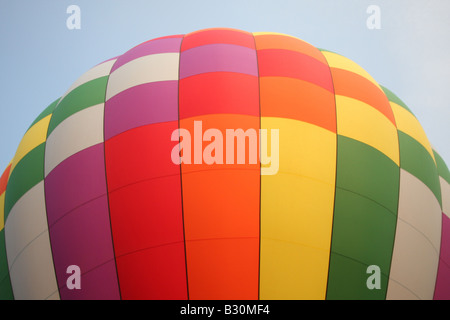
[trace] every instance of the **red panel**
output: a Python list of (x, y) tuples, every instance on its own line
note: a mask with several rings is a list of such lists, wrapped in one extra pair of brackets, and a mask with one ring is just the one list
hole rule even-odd
[(187, 299), (186, 274), (181, 200), (180, 176), (167, 177), (154, 179), (130, 185), (109, 194), (110, 204), (110, 209), (119, 280), (123, 299)]
[[(184, 256), (184, 244), (170, 244), (168, 245), (154, 248), (140, 252), (123, 256), (117, 258), (117, 265), (118, 269), (123, 271), (119, 276), (121, 286), (122, 298), (132, 300), (183, 300), (187, 299), (185, 267), (179, 263), (180, 256)], [(158, 262), (163, 258), (164, 264)]]
[(181, 200), (180, 167), (171, 162), (171, 149), (179, 143), (170, 141), (172, 132), (178, 129), (178, 121), (172, 121), (144, 126), (127, 131), (106, 141), (105, 148), (111, 222), (122, 299), (187, 299), (187, 292), (183, 226)]
[(259, 97), (258, 78), (254, 76), (239, 73), (223, 72), (211, 72), (190, 77), (180, 80), (179, 96), (180, 106), (180, 119), (208, 114), (226, 113), (231, 114), (243, 114), (259, 116)]
[(233, 44), (243, 46), (254, 49), (255, 47), (254, 40), (252, 34), (240, 30), (228, 29), (207, 29), (187, 34), (184, 39), (182, 44), (181, 51), (184, 51), (196, 47), (209, 44), (215, 44), (219, 43), (224, 44)]
[(0, 195), (6, 191), (7, 184), (11, 167), (11, 163), (5, 170), (0, 178)]
[(157, 177), (179, 174), (179, 166), (174, 164), (171, 160), (171, 149), (177, 144), (171, 141), (171, 136), (173, 131), (178, 128), (178, 122), (175, 121), (146, 125), (129, 130), (106, 141), (106, 161), (108, 176), (108, 189), (110, 192), (120, 187), (133, 183)]
[(295, 78), (316, 84), (333, 93), (333, 85), (330, 76), (329, 66), (305, 54), (294, 51), (279, 49), (264, 49), (256, 51), (258, 55), (259, 75), (261, 77), (274, 76)]

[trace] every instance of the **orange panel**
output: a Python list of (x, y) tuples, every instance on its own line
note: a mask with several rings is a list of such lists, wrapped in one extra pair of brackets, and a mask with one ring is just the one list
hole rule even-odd
[(365, 78), (352, 72), (336, 68), (331, 68), (335, 91), (336, 95), (341, 95), (357, 99), (370, 105), (378, 110), (382, 113), (395, 125), (394, 115), (387, 98), (385, 94), (371, 82)]
[(302, 40), (289, 36), (278, 34), (266, 34), (262, 35), (255, 35), (256, 47), (257, 50), (268, 49), (282, 49), (294, 51), (302, 53), (314, 58), (323, 63), (327, 65), (327, 62), (320, 50), (308, 43)]
[(309, 82), (290, 78), (280, 77), (263, 77), (260, 79), (261, 95), (261, 116), (266, 117), (280, 117), (299, 120), (317, 125), (333, 132), (336, 132), (335, 101), (333, 93)]
[[(256, 163), (250, 165), (247, 154), (245, 164), (236, 164), (236, 151), (234, 164), (182, 164), (182, 187), (189, 294), (190, 299), (258, 299), (259, 243), (260, 166), (258, 156)], [(254, 116), (218, 114), (180, 120), (180, 127), (188, 130), (191, 134), (192, 144), (198, 143), (198, 137), (194, 137), (194, 121), (202, 121), (203, 132), (210, 128), (218, 129), (223, 135), (223, 159), (225, 163), (226, 137), (226, 129), (253, 129), (255, 133), (259, 132), (259, 117)], [(205, 141), (202, 150), (211, 142)], [(192, 158), (194, 158), (194, 149), (192, 145)], [(250, 150), (247, 144), (246, 153)], [(258, 139), (255, 146), (259, 145)]]

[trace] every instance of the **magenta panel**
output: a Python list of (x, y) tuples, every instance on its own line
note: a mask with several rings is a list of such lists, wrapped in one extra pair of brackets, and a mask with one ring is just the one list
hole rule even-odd
[(442, 216), (442, 232), (440, 253), (440, 257), (437, 277), (434, 298), (436, 300), (450, 300), (450, 218), (443, 213)]
[(114, 136), (130, 129), (148, 124), (178, 120), (178, 81), (162, 81), (143, 84), (128, 89), (118, 94), (106, 102), (105, 117), (105, 141)]
[(190, 49), (182, 52), (180, 62), (180, 79), (203, 73), (212, 72), (235, 72), (258, 76), (256, 50), (237, 45), (227, 44), (210, 44)]
[[(104, 155), (103, 142), (81, 151), (66, 159), (51, 172), (45, 179), (47, 213), (49, 226), (49, 233), (58, 285), (61, 289), (65, 287), (67, 279), (70, 275), (66, 273), (68, 265), (78, 265), (81, 270), (81, 290), (60, 290), (61, 299), (120, 299), (111, 233), (108, 202), (106, 188)], [(101, 274), (97, 270), (101, 267)]]
[(111, 282), (111, 272), (115, 267), (115, 261), (109, 261), (82, 275), (81, 290), (70, 290), (65, 286), (60, 289), (60, 295), (62, 299), (73, 300), (116, 300), (120, 299), (117, 287), (117, 282)]
[(49, 226), (64, 215), (78, 206), (83, 204), (107, 193), (106, 188), (104, 154), (104, 144), (100, 143), (79, 152), (66, 159), (61, 163), (45, 178), (46, 199)]

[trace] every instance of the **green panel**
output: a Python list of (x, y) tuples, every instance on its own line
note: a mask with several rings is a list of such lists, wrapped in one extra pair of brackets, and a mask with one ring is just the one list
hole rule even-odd
[(368, 266), (331, 252), (330, 260), (333, 261), (334, 268), (330, 269), (329, 273), (329, 277), (333, 279), (332, 285), (329, 283), (327, 291), (327, 300), (384, 300), (386, 295), (386, 290), (388, 281), (388, 277), (382, 273), (380, 277), (380, 290), (376, 289), (369, 290), (365, 282), (371, 274), (366, 273)]
[(440, 176), (450, 184), (450, 172), (445, 162), (441, 156), (435, 151), (433, 150), (437, 166), (438, 174)]
[(45, 143), (42, 143), (27, 154), (16, 166), (10, 176), (7, 187), (5, 197), (5, 222), (10, 211), (14, 205), (23, 195), (44, 178), (44, 161)]
[(393, 92), (386, 88), (380, 85), (380, 86), (383, 90), (389, 101), (393, 102), (401, 106), (407, 110), (412, 114), (414, 115), (412, 111), (408, 108), (404, 102), (396, 96)]
[(399, 173), (399, 168), (391, 159), (371, 146), (347, 137), (338, 136), (338, 143), (337, 176), (336, 187), (346, 190), (358, 193), (367, 198), (371, 199), (396, 214), (398, 207)]
[[(375, 202), (356, 193), (337, 188), (333, 224), (329, 274), (327, 293), (327, 299), (385, 299), (387, 287), (387, 275), (389, 274), (396, 227), (396, 214)], [(385, 276), (381, 278), (381, 289), (367, 289), (366, 282), (370, 274), (366, 274), (368, 265), (377, 265)], [(398, 188), (395, 194), (398, 198)]]
[(42, 112), (41, 113), (33, 122), (29, 127), (28, 129), (32, 127), (35, 124), (47, 116), (51, 114), (56, 107), (60, 98), (59, 98), (56, 100), (51, 104)]
[(14, 299), (9, 273), (9, 269), (6, 255), (5, 234), (4, 228), (0, 232), (0, 300), (12, 300)]
[(400, 149), (400, 162), (401, 168), (409, 172), (423, 182), (434, 194), (442, 207), (440, 184), (436, 165), (431, 156), (423, 146), (413, 138), (401, 131), (398, 131), (399, 135)]
[(49, 126), (47, 136), (64, 120), (73, 114), (86, 108), (98, 104), (105, 102), (105, 94), (108, 78), (108, 76), (104, 76), (90, 81), (81, 85), (70, 92), (62, 99), (53, 113)]

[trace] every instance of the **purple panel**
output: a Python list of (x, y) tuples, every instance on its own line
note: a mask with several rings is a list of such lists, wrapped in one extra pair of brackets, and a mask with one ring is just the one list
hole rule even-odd
[(211, 44), (197, 47), (187, 50), (181, 53), (180, 64), (180, 79), (182, 79), (193, 75), (210, 72), (235, 72), (258, 76), (256, 50), (236, 45), (228, 44)]
[(60, 289), (60, 293), (61, 299), (72, 300), (119, 300), (120, 296), (117, 287), (117, 282), (111, 278), (112, 276), (116, 277), (116, 274), (112, 275), (111, 272), (115, 267), (115, 261), (111, 261), (104, 264), (81, 276), (81, 290), (70, 290), (65, 286)]
[[(62, 288), (70, 275), (66, 274), (67, 266), (72, 265), (78, 265), (81, 269), (82, 276), (81, 281), (82, 290), (67, 290), (60, 293), (62, 299), (75, 299), (79, 297), (85, 298), (114, 299), (119, 298), (119, 293), (110, 224), (105, 174), (104, 144), (100, 143), (76, 153), (59, 164), (45, 179), (46, 201), (50, 240), (58, 283), (58, 287)], [(83, 274), (91, 270), (96, 270), (100, 265), (105, 265), (102, 269), (104, 274), (98, 278), (90, 276), (89, 282), (85, 280)], [(91, 275), (99, 274), (92, 271)]]
[(67, 267), (71, 265), (79, 265), (81, 272), (81, 290), (71, 289), (60, 290), (61, 299), (120, 299), (117, 278), (111, 235), (107, 195), (105, 195), (77, 208), (52, 225), (49, 229), (55, 268), (59, 288), (66, 287), (67, 278), (71, 275), (66, 273)]
[(49, 225), (51, 225), (65, 214), (74, 208), (106, 193), (104, 153), (104, 144), (100, 143), (79, 152), (66, 159), (62, 162), (45, 178), (46, 198)]
[(438, 275), (436, 280), (436, 284), (434, 298), (436, 300), (450, 300), (450, 219), (444, 214), (442, 214), (442, 233), (441, 240), (440, 257), (438, 271)]
[(178, 120), (178, 81), (162, 81), (143, 84), (128, 89), (118, 94), (106, 102), (105, 109), (105, 140), (125, 131), (140, 126), (155, 123)]
[(164, 53), (175, 52), (179, 52), (181, 44), (182, 38), (169, 38), (157, 39), (146, 42), (135, 47), (130, 50), (118, 58), (113, 67), (111, 71), (112, 72), (117, 69), (121, 66), (131, 61), (140, 57), (152, 54)]

